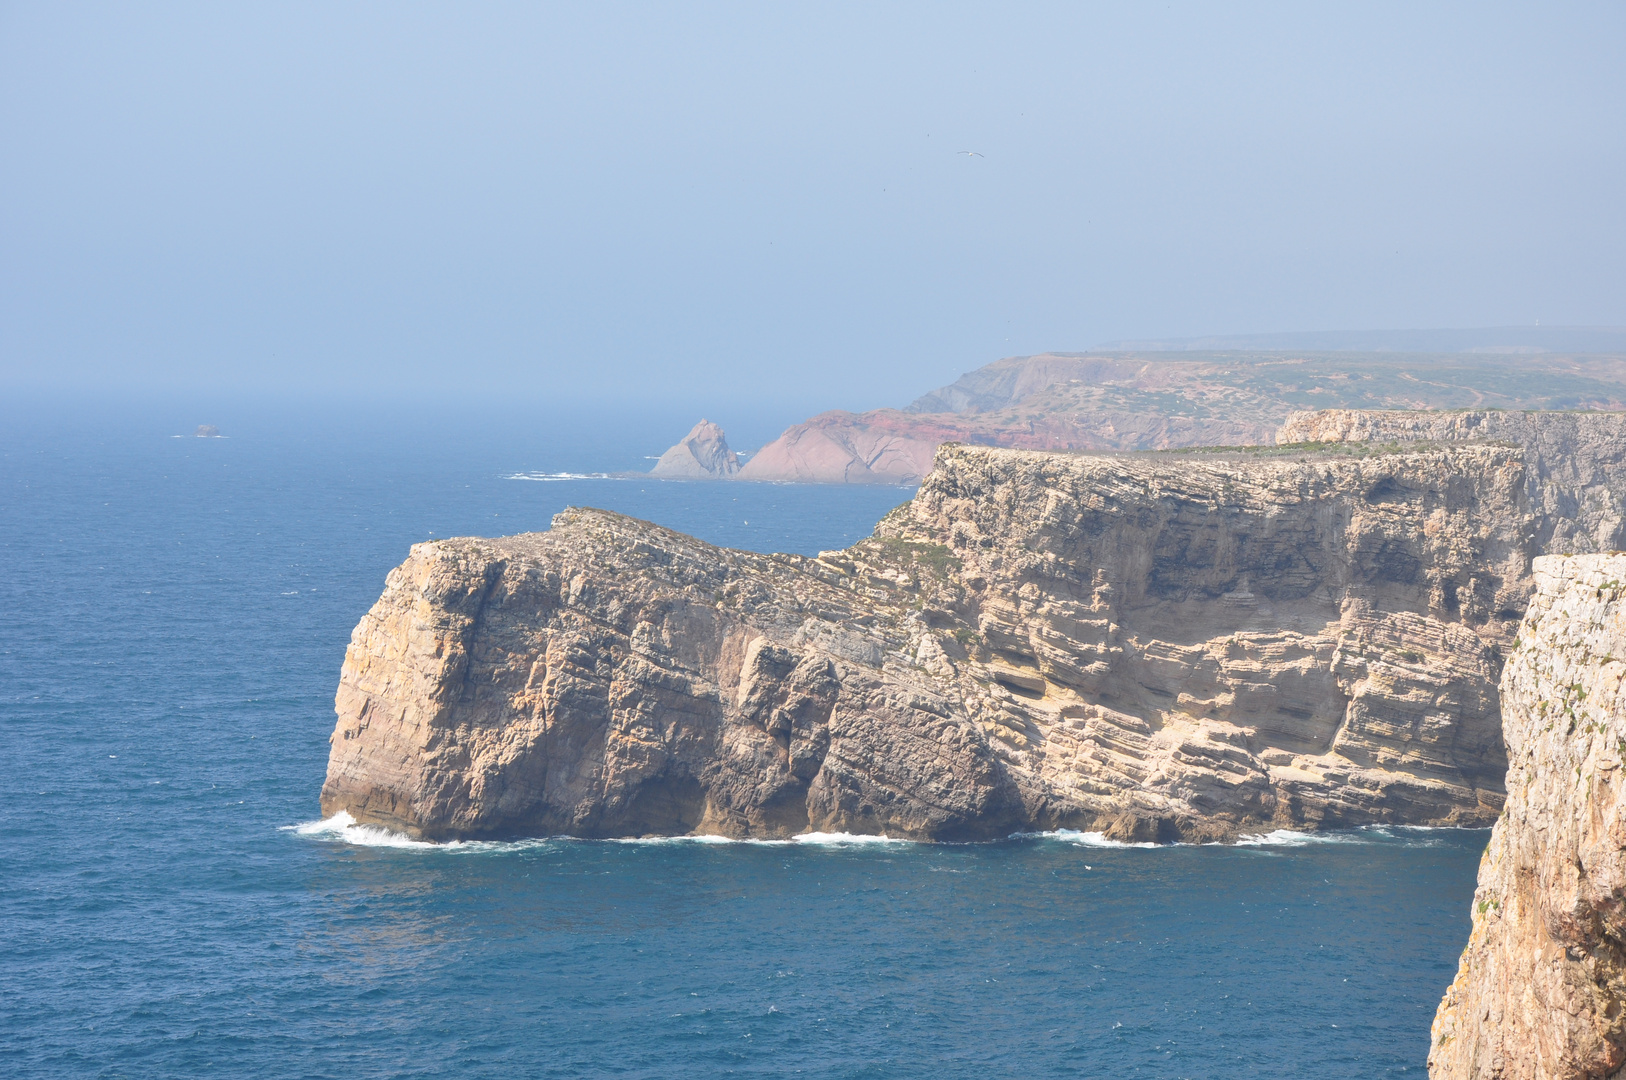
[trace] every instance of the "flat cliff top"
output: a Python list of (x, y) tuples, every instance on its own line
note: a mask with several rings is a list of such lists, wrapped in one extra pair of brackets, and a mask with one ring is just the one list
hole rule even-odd
[(1499, 449), (1518, 449), (1520, 444), (1512, 439), (1487, 436), (1474, 436), (1463, 438), (1444, 438), (1380, 439), (1361, 441), (1327, 439), (1257, 444), (1201, 446), (1140, 450), (1065, 449), (1041, 451), (992, 447), (963, 443), (947, 443), (946, 447), (983, 452), (1027, 453), (1043, 457), (1078, 458), (1165, 463), (1171, 468), (1185, 467), (1183, 463), (1227, 462), (1340, 460), (1427, 453), (1449, 452), (1467, 447), (1489, 447)]
[[(1109, 472), (1126, 477), (1153, 478), (1224, 485), (1226, 476), (1242, 473), (1255, 476), (1304, 476), (1307, 468), (1329, 476), (1360, 476), (1391, 463), (1397, 467), (1426, 460), (1510, 461), (1522, 457), (1521, 449), (1510, 441), (1489, 438), (1457, 441), (1393, 441), (1380, 443), (1312, 442), (1278, 445), (1207, 447), (1144, 451), (1039, 451), (949, 443), (938, 448), (937, 465), (945, 478), (994, 470), (1021, 474), (1031, 496), (1041, 498), (1047, 472), (1093, 478)], [(925, 481), (930, 486), (937, 471)]]

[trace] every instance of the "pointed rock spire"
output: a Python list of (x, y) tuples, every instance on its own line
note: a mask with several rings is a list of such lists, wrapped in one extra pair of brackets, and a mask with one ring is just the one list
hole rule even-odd
[(673, 478), (702, 479), (732, 479), (741, 467), (738, 457), (728, 446), (723, 429), (709, 420), (701, 419), (681, 441), (666, 451), (651, 471), (652, 475)]

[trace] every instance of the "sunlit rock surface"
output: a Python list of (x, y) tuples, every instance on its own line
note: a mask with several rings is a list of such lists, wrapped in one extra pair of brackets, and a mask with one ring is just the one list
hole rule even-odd
[(740, 471), (741, 465), (737, 455), (729, 448), (722, 428), (709, 420), (701, 419), (681, 441), (665, 451), (651, 471), (652, 475), (669, 478), (692, 479), (731, 479)]
[(1469, 941), (1433, 1024), (1430, 1075), (1437, 1080), (1534, 1078), (1564, 1080), (1618, 1076), (1626, 1061), (1626, 780), (1626, 700), (1621, 696), (1626, 667), (1626, 554), (1540, 557), (1535, 564), (1536, 592), (1500, 682), (1508, 759), (1508, 802), (1481, 863)]
[(1549, 553), (1604, 552), (1626, 548), (1626, 412), (1532, 412), (1493, 410), (1431, 411), (1367, 411), (1338, 409), (1291, 414), (1276, 436), (1277, 443), (1364, 442), (1368, 443), (1486, 441), (1519, 447), (1525, 457), (1527, 496), (1537, 517), (1538, 546)]
[(1380, 822), (1488, 824), (1502, 807), (1504, 770), (1496, 680), (1526, 602), (1541, 530), (1519, 447), (1471, 444), (1104, 456), (945, 446), (917, 496), (854, 548), (813, 559), (724, 550), (646, 523), (591, 509), (565, 512), (547, 533), (418, 544), (355, 632), (342, 672), (323, 809), (432, 838), (541, 834), (604, 836), (700, 832), (773, 838), (813, 829), (965, 840), (1054, 827), (1097, 829), (1120, 839), (1228, 838), (1242, 831)]

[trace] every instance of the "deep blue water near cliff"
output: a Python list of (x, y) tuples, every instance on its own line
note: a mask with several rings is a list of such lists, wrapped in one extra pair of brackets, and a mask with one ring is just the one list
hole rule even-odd
[(0, 434), (0, 752), (0, 1072), (10, 1076), (370, 1076), (1355, 1077), (1422, 1073), (1432, 1010), (1455, 967), (1484, 833), (1367, 831), (1295, 846), (1110, 848), (1054, 836), (983, 845), (539, 842), (438, 848), (358, 845), (289, 827), (315, 818), (337, 672), (349, 631), (411, 542), (431, 536), (540, 529), (567, 502), (608, 506), (739, 546), (808, 552), (852, 542), (904, 491), (505, 477), (641, 467), (670, 435), (558, 423), (434, 426), (245, 421), (224, 440), (173, 439), (182, 423), (61, 421), (14, 413)]

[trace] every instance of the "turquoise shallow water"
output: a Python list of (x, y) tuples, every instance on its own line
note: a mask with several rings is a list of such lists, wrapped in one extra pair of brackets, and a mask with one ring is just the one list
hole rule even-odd
[(808, 552), (852, 542), (907, 491), (508, 477), (639, 468), (651, 448), (624, 430), (584, 442), (564, 421), (518, 429), (472, 423), (452, 430), (260, 422), (221, 440), (173, 439), (162, 424), (93, 424), (20, 416), (0, 435), (0, 593), (8, 623), (0, 644), (0, 836), (0, 1070), (11, 1076), (285, 1076), (1356, 1077), (1423, 1073), (1428, 1025), (1463, 940), (1482, 832), (1371, 831), (1237, 847), (1104, 848), (1082, 836), (1028, 837), (981, 845), (537, 841), (505, 845), (401, 846), (310, 824), (325, 763), (333, 688), (348, 633), (410, 543), (428, 536), (540, 529), (566, 503), (609, 506), (732, 545)]

